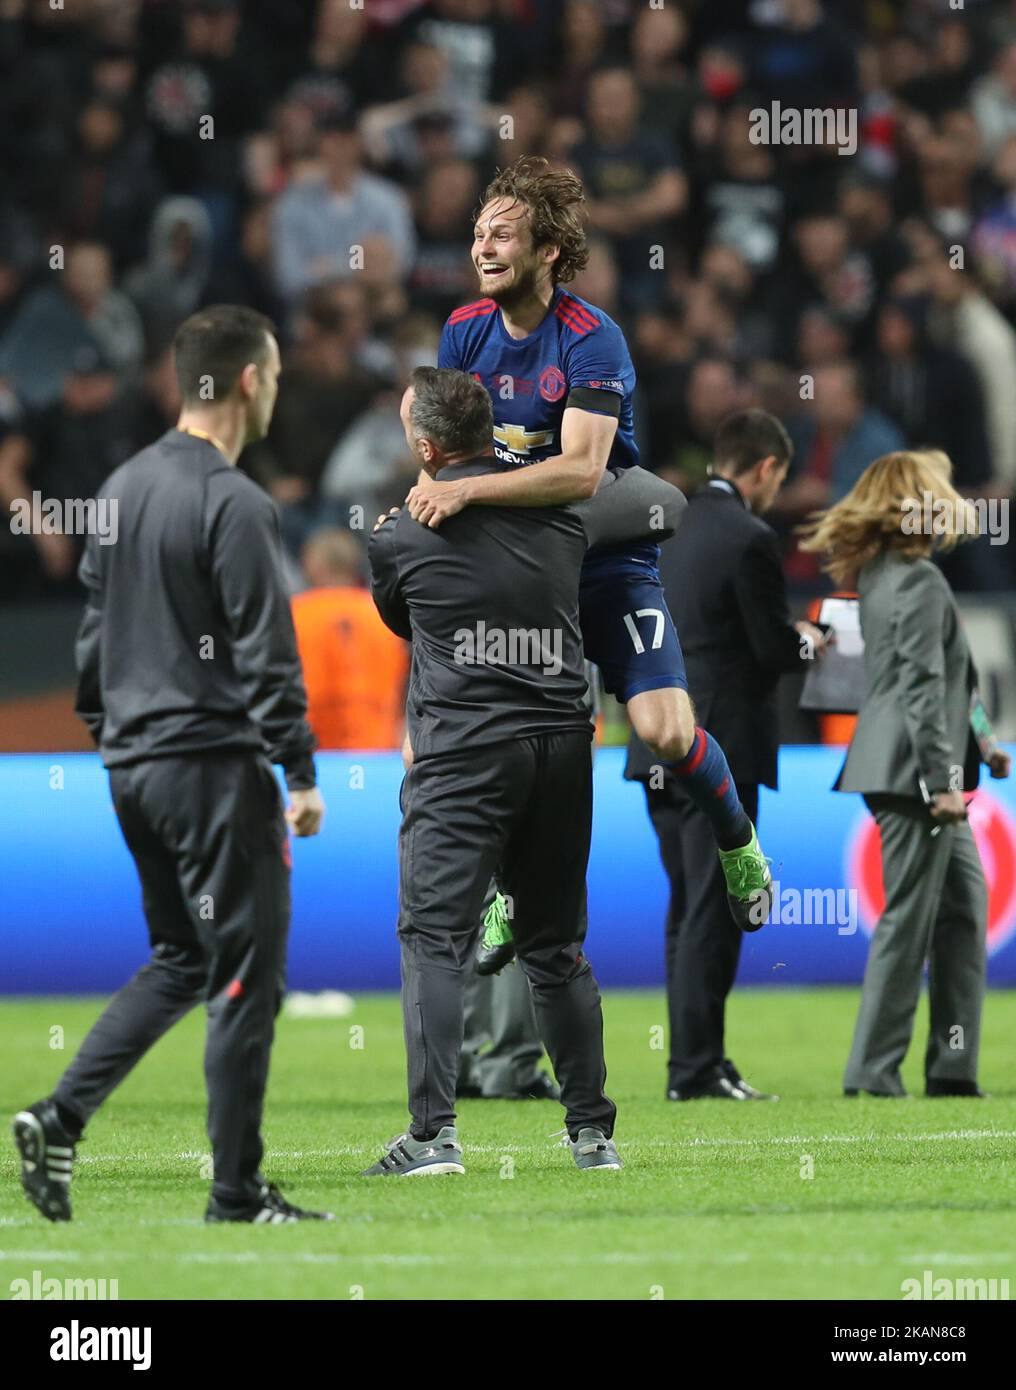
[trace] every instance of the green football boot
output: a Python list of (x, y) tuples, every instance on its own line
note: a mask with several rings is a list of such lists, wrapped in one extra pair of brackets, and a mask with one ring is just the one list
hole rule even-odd
[(753, 825), (751, 840), (744, 846), (730, 850), (718, 850), (726, 883), (728, 904), (734, 921), (745, 932), (757, 931), (767, 922), (772, 908), (773, 882), (770, 870), (770, 862), (763, 854)]
[(507, 901), (498, 891), (484, 918), (484, 929), (477, 947), (475, 962), (476, 973), (482, 976), (497, 974), (515, 958), (515, 944), (509, 921)]

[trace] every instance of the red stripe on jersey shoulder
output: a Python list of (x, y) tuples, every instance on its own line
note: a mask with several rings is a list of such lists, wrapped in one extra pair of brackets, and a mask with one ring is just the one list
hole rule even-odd
[(599, 326), (598, 320), (574, 299), (567, 295), (562, 295), (555, 309), (556, 316), (578, 335), (582, 336), (592, 331)]
[(559, 306), (555, 311), (556, 317), (577, 336), (584, 336), (593, 330), (597, 325), (575, 319), (569, 312)]
[(564, 291), (559, 300), (559, 306), (565, 307), (579, 318), (588, 321), (591, 326), (599, 326), (599, 321), (595, 315), (573, 296)]
[(489, 315), (496, 307), (495, 301), (489, 297), (461, 307), (453, 311), (448, 320), (448, 324), (456, 324), (470, 318)]

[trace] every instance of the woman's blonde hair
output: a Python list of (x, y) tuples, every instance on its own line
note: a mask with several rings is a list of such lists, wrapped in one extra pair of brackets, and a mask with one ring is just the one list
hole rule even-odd
[(893, 452), (871, 463), (848, 494), (832, 507), (815, 515), (799, 529), (801, 550), (826, 555), (823, 567), (840, 587), (855, 588), (860, 570), (880, 553), (890, 550), (910, 560), (929, 555), (933, 548), (948, 549), (979, 532), (975, 506), (951, 486), (952, 466), (948, 456), (938, 448)]

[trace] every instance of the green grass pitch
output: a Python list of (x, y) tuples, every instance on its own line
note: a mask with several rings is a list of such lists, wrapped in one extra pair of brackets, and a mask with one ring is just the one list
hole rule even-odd
[[(274, 1227), (206, 1227), (201, 1220), (206, 1192), (200, 1010), (165, 1038), (100, 1112), (79, 1151), (71, 1225), (50, 1226), (23, 1199), (9, 1137), (0, 1156), (0, 1298), (9, 1298), (16, 1279), (117, 1279), (119, 1298), (560, 1299), (899, 1298), (906, 1278), (1008, 1278), (1016, 1288), (1016, 1117), (1012, 1063), (1016, 994), (988, 994), (981, 1075), (989, 1100), (926, 1100), (920, 1096), (924, 1014), (905, 1074), (914, 1100), (842, 1099), (840, 1079), (858, 997), (855, 990), (738, 992), (729, 1009), (729, 1048), (751, 1081), (782, 1094), (780, 1103), (664, 1102), (664, 1053), (651, 1045), (665, 1019), (662, 994), (608, 992), (605, 1002), (609, 1090), (620, 1107), (617, 1134), (625, 1171), (581, 1174), (551, 1136), (562, 1127), (562, 1111), (550, 1103), (463, 1102), (458, 1119), (468, 1167), (466, 1177), (367, 1181), (356, 1175), (405, 1124), (402, 1026), (395, 996), (360, 997), (347, 1019), (280, 1019), (266, 1116), (266, 1173), (299, 1203), (333, 1208), (336, 1223)], [(32, 999), (0, 1001), (0, 1109), (5, 1116), (48, 1092), (100, 1008), (97, 1000)]]

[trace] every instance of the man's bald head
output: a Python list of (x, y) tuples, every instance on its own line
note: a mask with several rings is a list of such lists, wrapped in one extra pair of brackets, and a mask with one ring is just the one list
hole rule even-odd
[(301, 553), (301, 567), (311, 587), (345, 587), (358, 585), (362, 580), (363, 552), (360, 544), (349, 531), (336, 527), (322, 529), (313, 533), (303, 546)]

